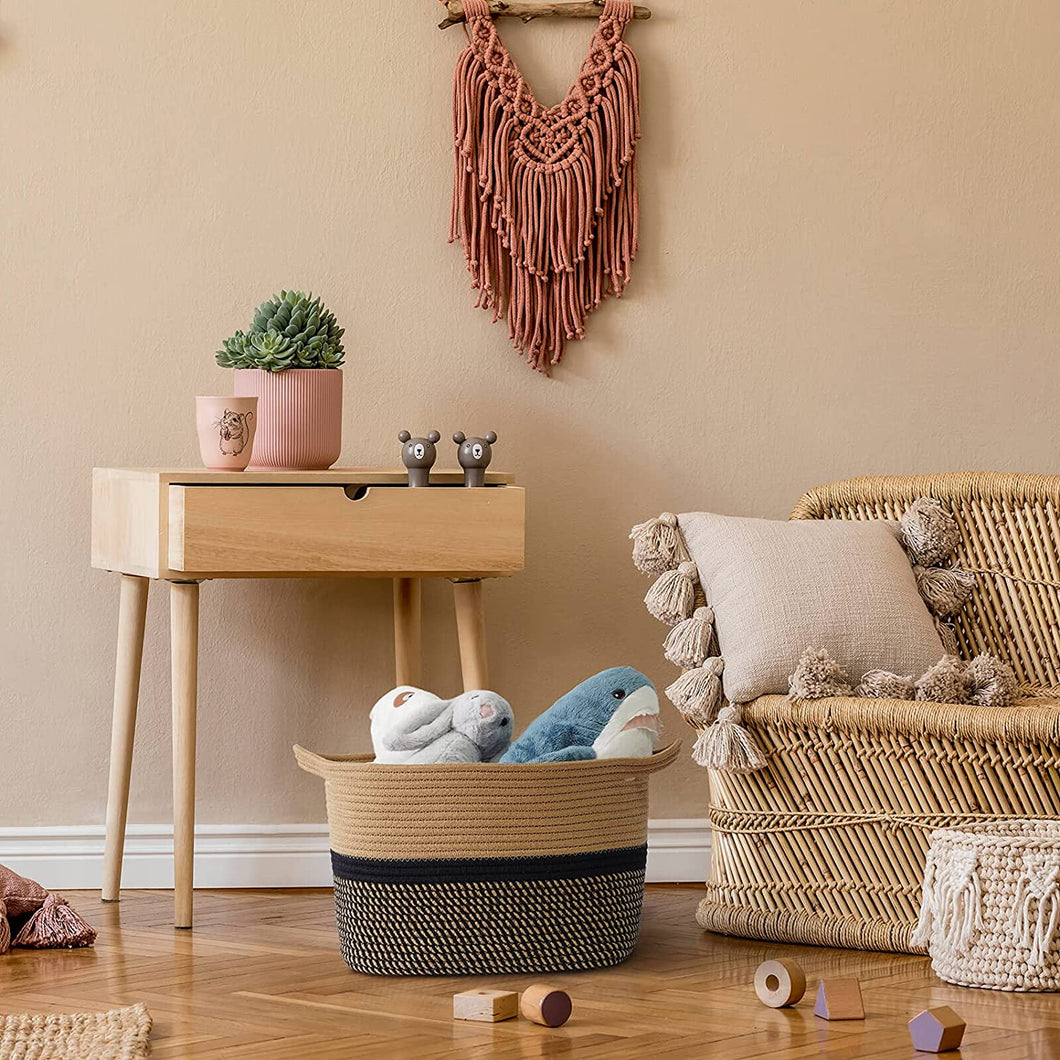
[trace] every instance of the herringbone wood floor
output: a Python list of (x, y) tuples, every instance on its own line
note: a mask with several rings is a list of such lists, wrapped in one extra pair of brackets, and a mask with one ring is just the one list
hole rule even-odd
[[(127, 892), (120, 905), (104, 905), (90, 892), (68, 896), (100, 932), (94, 949), (70, 951), (15, 951), (0, 960), (0, 1011), (87, 1011), (144, 1001), (154, 1017), (153, 1057), (251, 1057), (261, 1060), (353, 1057), (365, 1060), (576, 1057), (580, 1060), (630, 1060), (658, 1054), (673, 1060), (824, 1057), (881, 1060), (914, 1057), (904, 1022), (931, 1002), (951, 1004), (969, 1023), (962, 1054), (967, 1060), (1049, 1060), (1060, 1057), (1060, 996), (1004, 994), (951, 987), (935, 979), (925, 959), (766, 944), (703, 934), (693, 921), (701, 887), (648, 887), (640, 947), (632, 960), (618, 968), (591, 973), (544, 977), (565, 987), (574, 998), (574, 1015), (566, 1027), (550, 1030), (522, 1020), (492, 1025), (451, 1021), (451, 994), (479, 983), (520, 990), (536, 977), (498, 977), (487, 979), (379, 979), (350, 973), (338, 954), (330, 891), (197, 892), (195, 930), (176, 932), (171, 928), (172, 898), (168, 892)], [(813, 1016), (811, 990), (797, 1009), (775, 1011), (758, 1004), (750, 984), (758, 962), (782, 954), (801, 961), (811, 981), (822, 975), (856, 975), (862, 980), (867, 1020), (828, 1024)]]

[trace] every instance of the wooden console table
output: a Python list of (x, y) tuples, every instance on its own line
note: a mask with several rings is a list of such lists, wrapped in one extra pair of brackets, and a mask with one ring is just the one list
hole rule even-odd
[(199, 582), (217, 578), (298, 577), (388, 577), (393, 579), (396, 684), (420, 683), (421, 579), (427, 576), (452, 580), (464, 689), (489, 687), (480, 579), (515, 574), (524, 566), (525, 493), (506, 474), (488, 473), (484, 488), (464, 488), (460, 471), (433, 471), (431, 487), (409, 488), (404, 470), (343, 468), (314, 472), (214, 472), (202, 470), (97, 468), (93, 470), (92, 566), (121, 574), (104, 872), (102, 898), (117, 901), (119, 896), (149, 580), (170, 582), (173, 743), (175, 927), (192, 925)]

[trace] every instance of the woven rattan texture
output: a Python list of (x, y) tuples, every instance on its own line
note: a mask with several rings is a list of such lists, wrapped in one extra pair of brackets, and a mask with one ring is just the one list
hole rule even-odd
[(137, 1060), (148, 1055), (148, 1042), (152, 1021), (143, 1004), (99, 1013), (40, 1015), (22, 1014), (0, 1015), (0, 1060)]
[(1018, 673), (1025, 697), (1016, 707), (1000, 709), (844, 698), (798, 704), (773, 695), (744, 706), (744, 720), (768, 758), (762, 772), (738, 775), (711, 772), (712, 865), (698, 921), (712, 931), (771, 940), (904, 952), (924, 952), (910, 943), (917, 916), (928, 836), (933, 828), (995, 818), (1060, 817), (1060, 594), (1060, 477), (960, 472), (934, 476), (855, 479), (811, 491), (796, 506), (793, 518), (897, 519), (917, 496), (935, 496), (951, 510), (962, 531), (958, 559), (967, 568), (1001, 573), (980, 574), (978, 588), (958, 620), (957, 637), (964, 657), (985, 650), (1006, 658)]
[(642, 869), (620, 873), (545, 881), (493, 881), (428, 884), (386, 884), (355, 882), (335, 877), (336, 912), (342, 955), (352, 969), (369, 974), (406, 975), (514, 974), (584, 970), (614, 965), (628, 959), (637, 944), (645, 873)]
[(648, 776), (672, 762), (680, 748), (676, 743), (649, 758), (524, 765), (376, 765), (368, 757), (330, 758), (295, 749), (300, 765), (325, 779), (331, 849), (340, 854), (364, 858), (456, 858), (542, 856), (641, 846), (646, 841)]

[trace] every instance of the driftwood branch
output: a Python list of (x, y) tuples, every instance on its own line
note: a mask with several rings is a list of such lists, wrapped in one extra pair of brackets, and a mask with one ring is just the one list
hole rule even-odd
[[(495, 18), (502, 17), (518, 18), (525, 22), (542, 17), (585, 18), (599, 18), (604, 0), (567, 0), (563, 2), (545, 2), (541, 0), (489, 0), (490, 15)], [(466, 21), (461, 0), (446, 0), (447, 17), (438, 25), (443, 30)], [(634, 19), (651, 19), (650, 8), (637, 5), (634, 9)]]

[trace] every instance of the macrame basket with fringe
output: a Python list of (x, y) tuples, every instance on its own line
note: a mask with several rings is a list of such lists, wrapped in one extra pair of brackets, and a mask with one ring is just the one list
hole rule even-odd
[(920, 919), (913, 941), (928, 948), (936, 975), (952, 984), (1001, 990), (1031, 992), (1060, 990), (1060, 821), (1014, 820), (933, 831), (926, 863)]
[[(695, 728), (710, 782), (711, 871), (696, 919), (707, 930), (751, 939), (922, 954), (925, 946), (914, 941), (929, 836), (935, 829), (1010, 819), (1054, 820), (1060, 812), (1060, 477), (996, 473), (952, 473), (939, 475), (853, 479), (815, 489), (799, 500), (792, 518), (897, 520), (921, 497), (935, 498), (953, 515), (960, 533), (953, 560), (976, 577), (976, 590), (948, 625), (955, 652), (967, 661), (986, 651), (1010, 663), (1020, 687), (1015, 704), (1003, 708), (839, 696), (796, 703), (781, 695), (760, 697), (727, 717), (710, 676), (717, 666), (705, 601), (674, 515), (664, 515), (634, 529), (634, 561), (642, 571), (659, 575), (645, 600), (650, 612), (672, 627), (664, 651), (672, 663), (692, 670), (674, 682), (671, 698)], [(711, 736), (724, 746), (727, 767), (717, 768)]]
[(341, 954), (354, 971), (383, 975), (513, 974), (586, 970), (618, 964), (631, 956), (638, 940), (645, 874), (649, 775), (673, 763), (681, 745), (675, 743), (649, 757), (536, 764), (375, 764), (370, 756), (322, 756), (295, 746), (298, 765), (325, 781), (338, 932)]

